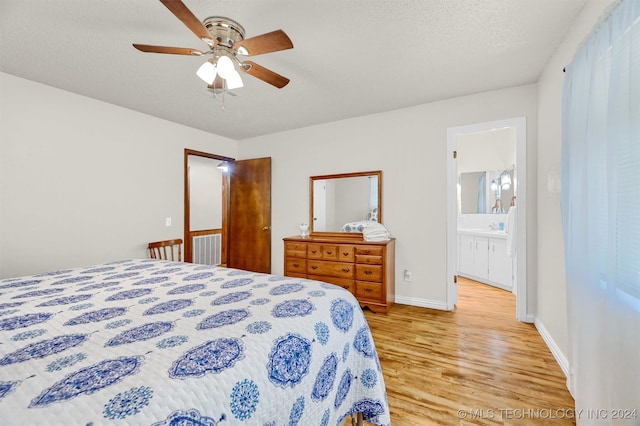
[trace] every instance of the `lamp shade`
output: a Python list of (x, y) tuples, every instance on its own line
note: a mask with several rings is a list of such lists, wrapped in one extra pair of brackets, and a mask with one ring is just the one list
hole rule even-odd
[(490, 185), (490, 189), (495, 192), (498, 191), (499, 187), (499, 180), (500, 179), (496, 178), (492, 180)]
[(501, 174), (500, 179), (501, 190), (509, 190), (511, 186), (511, 178), (509, 173), (510, 172), (506, 170)]
[(208, 61), (199, 67), (196, 73), (199, 77), (209, 85), (212, 85), (215, 79), (216, 75), (216, 66)]
[(243, 82), (239, 73), (237, 73), (239, 72), (234, 70), (226, 79), (226, 84), (228, 89), (230, 90), (238, 88), (243, 87)]
[(222, 78), (227, 79), (231, 77), (234, 72), (236, 72), (232, 60), (227, 56), (221, 56), (217, 62), (217, 69), (218, 73)]

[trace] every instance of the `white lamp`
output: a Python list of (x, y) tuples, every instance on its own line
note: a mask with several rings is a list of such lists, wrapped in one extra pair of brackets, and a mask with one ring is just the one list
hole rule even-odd
[(501, 189), (506, 191), (510, 189), (511, 185), (511, 178), (509, 173), (510, 172), (506, 170), (501, 174), (500, 179)]
[(494, 179), (493, 179), (490, 185), (490, 189), (495, 192), (497, 192), (499, 187), (499, 180), (500, 179), (496, 178)]
[(217, 69), (218, 73), (222, 78), (227, 79), (235, 72), (235, 69), (232, 60), (227, 56), (222, 55), (217, 62)]
[(201, 65), (196, 74), (209, 85), (213, 84), (217, 74), (226, 81), (226, 88), (230, 90), (243, 87), (243, 83), (239, 73), (236, 70), (231, 59), (227, 56), (222, 55), (218, 60), (216, 65), (209, 61), (208, 61)]
[(216, 67), (212, 62), (207, 61), (199, 67), (196, 73), (199, 77), (209, 85), (212, 85), (215, 79), (217, 71), (216, 72)]
[(240, 75), (237, 70), (233, 70), (233, 71), (226, 79), (226, 84), (228, 89), (230, 90), (238, 88), (243, 87), (243, 83)]

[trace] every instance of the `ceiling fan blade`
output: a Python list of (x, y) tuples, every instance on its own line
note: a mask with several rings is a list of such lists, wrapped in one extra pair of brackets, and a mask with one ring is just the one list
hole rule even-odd
[(141, 44), (135, 44), (134, 42), (133, 47), (143, 52), (153, 53), (174, 54), (185, 55), (200, 56), (204, 53), (196, 49), (188, 48), (173, 47), (161, 46), (157, 46)]
[(180, 20), (197, 36), (206, 43), (212, 47), (219, 42), (209, 33), (209, 32), (202, 22), (187, 8), (181, 0), (160, 0), (165, 7), (166, 7)]
[(272, 32), (252, 37), (238, 42), (233, 46), (237, 51), (241, 46), (249, 53), (244, 53), (241, 49), (238, 53), (248, 56), (254, 56), (266, 53), (290, 49), (293, 48), (293, 43), (283, 30), (277, 30)]
[(257, 78), (278, 88), (282, 88), (287, 85), (290, 81), (289, 79), (251, 61), (244, 61), (240, 67), (241, 70)]

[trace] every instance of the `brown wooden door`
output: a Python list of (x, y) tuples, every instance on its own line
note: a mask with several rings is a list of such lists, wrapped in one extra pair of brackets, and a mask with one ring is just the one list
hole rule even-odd
[(257, 158), (259, 159), (240, 160), (232, 163), (230, 171), (230, 203), (228, 261), (229, 267), (264, 273), (271, 273), (271, 158)]

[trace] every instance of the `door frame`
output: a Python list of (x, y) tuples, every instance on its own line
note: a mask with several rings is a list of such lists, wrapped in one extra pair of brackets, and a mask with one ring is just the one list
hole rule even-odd
[(498, 128), (511, 127), (516, 129), (516, 158), (518, 194), (517, 199), (518, 205), (516, 221), (517, 238), (516, 247), (517, 256), (516, 261), (516, 318), (523, 322), (533, 322), (533, 316), (529, 316), (527, 310), (527, 291), (528, 287), (527, 276), (527, 203), (528, 199), (527, 188), (527, 157), (526, 116), (447, 128), (447, 309), (453, 311), (458, 299), (457, 274), (458, 246), (457, 183), (457, 164), (455, 160), (455, 154), (457, 150), (457, 136), (461, 134), (487, 131)]
[[(184, 148), (184, 227), (183, 231), (184, 259), (185, 262), (192, 262), (193, 258), (193, 247), (191, 239), (189, 238), (190, 228), (190, 198), (189, 165), (188, 159), (190, 155), (208, 158), (210, 159), (231, 162), (235, 161), (235, 159), (205, 152)], [(229, 213), (229, 176), (224, 172), (222, 180), (222, 237), (223, 247), (222, 252), (225, 257), (228, 253), (228, 235)], [(222, 258), (222, 263), (226, 264), (227, 259)]]

